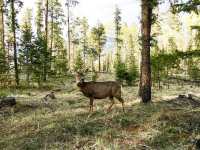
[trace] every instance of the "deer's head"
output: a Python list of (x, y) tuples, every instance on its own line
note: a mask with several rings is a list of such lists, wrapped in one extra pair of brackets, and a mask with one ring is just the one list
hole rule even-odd
[(76, 80), (77, 86), (81, 87), (83, 85), (84, 81), (84, 77), (82, 73), (76, 73)]

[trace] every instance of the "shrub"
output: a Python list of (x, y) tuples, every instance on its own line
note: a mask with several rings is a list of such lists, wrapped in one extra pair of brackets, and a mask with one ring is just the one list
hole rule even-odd
[(198, 67), (194, 66), (193, 66), (188, 69), (188, 73), (191, 79), (196, 80), (200, 78), (200, 69)]
[(127, 70), (127, 72), (125, 78), (125, 79), (128, 85), (132, 85), (135, 80), (137, 79), (138, 75), (138, 70), (134, 62), (133, 63), (132, 62)]
[(123, 82), (124, 79), (125, 81), (125, 77), (127, 73), (127, 71), (125, 63), (119, 62), (115, 64), (115, 76), (118, 81)]

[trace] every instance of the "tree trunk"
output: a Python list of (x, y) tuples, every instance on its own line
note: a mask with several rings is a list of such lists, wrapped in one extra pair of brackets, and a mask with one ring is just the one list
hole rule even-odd
[(100, 55), (102, 54), (99, 54), (99, 73), (101, 70), (101, 56)]
[(30, 66), (31, 66), (29, 62), (29, 52), (27, 49), (25, 52), (25, 56), (26, 70), (26, 78), (27, 86), (31, 85), (30, 84), (30, 79), (29, 81), (30, 77), (29, 79), (30, 75)]
[(107, 63), (106, 72), (109, 72), (110, 66), (110, 57), (109, 59), (110, 55), (108, 53), (107, 59)]
[(142, 102), (146, 103), (151, 101), (151, 72), (150, 55), (150, 47), (151, 29), (151, 23), (152, 11), (152, 7), (148, 0), (142, 0), (142, 24), (141, 28), (142, 32), (142, 47), (141, 54), (142, 58), (141, 63), (141, 77), (140, 90), (141, 94)]
[(26, 74), (26, 79), (27, 85), (29, 88), (30, 82), (30, 69), (29, 68), (30, 66), (29, 65), (25, 67), (28, 67), (26, 69), (27, 73)]
[(53, 39), (54, 33), (53, 34), (54, 30), (54, 20), (53, 16), (54, 18), (53, 8), (52, 6), (51, 11), (52, 11), (51, 20), (51, 37), (50, 50), (50, 69), (52, 69), (52, 55), (53, 47), (53, 43), (54, 37)]
[(91, 61), (91, 65), (92, 69), (91, 67), (93, 73), (95, 69), (94, 68), (94, 58), (92, 56)]
[(140, 78), (139, 85), (138, 96), (141, 97), (142, 97), (142, 88), (141, 90), (142, 86), (142, 77), (141, 79), (142, 75), (142, 61), (141, 59), (140, 66)]
[(18, 87), (19, 83), (19, 75), (18, 66), (17, 55), (16, 40), (16, 20), (15, 22), (16, 16), (14, 4), (14, 0), (11, 0), (11, 17), (12, 25), (11, 25), (13, 36), (13, 40), (14, 54), (14, 62), (15, 74), (15, 78), (16, 84)]
[(48, 64), (47, 59), (48, 45), (48, 19), (49, 5), (48, 0), (46, 0), (46, 6), (45, 21), (45, 33), (46, 47), (46, 54), (44, 55), (46, 55), (45, 59), (45, 63), (43, 67), (44, 67), (44, 70), (43, 81), (46, 81), (47, 79), (47, 69), (48, 65), (47, 62)]
[(71, 55), (70, 57), (71, 53), (71, 47), (70, 43), (71, 45), (70, 31), (70, 12), (69, 7), (70, 7), (68, 3), (67, 8), (68, 14), (67, 18), (68, 32), (68, 57), (69, 69), (71, 69), (70, 65), (71, 66), (70, 62), (71, 64)]
[(0, 15), (0, 19), (1, 23), (0, 26), (1, 40), (2, 48), (4, 51), (4, 55), (5, 53), (5, 39), (4, 24), (4, 2), (5, 1), (1, 0), (0, 13), (1, 13)]
[(84, 63), (84, 67), (86, 64), (86, 39), (85, 39), (87, 35), (86, 34), (85, 32), (84, 34), (84, 40), (83, 44), (84, 42), (83, 47), (83, 55)]

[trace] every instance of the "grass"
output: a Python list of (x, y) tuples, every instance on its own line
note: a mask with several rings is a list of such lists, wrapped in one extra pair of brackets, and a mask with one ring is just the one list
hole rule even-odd
[(155, 90), (153, 92), (153, 103), (145, 105), (138, 102), (136, 97), (137, 87), (123, 87), (123, 96), (126, 101), (126, 114), (123, 113), (120, 103), (116, 102), (111, 112), (107, 114), (106, 110), (110, 104), (108, 100), (96, 100), (94, 111), (88, 118), (89, 100), (82, 95), (78, 90), (74, 84), (65, 86), (65, 90), (56, 93), (56, 100), (50, 100), (47, 104), (40, 101), (48, 92), (48, 90), (29, 89), (17, 90), (3, 90), (4, 95), (12, 96), (16, 96), (17, 100), (17, 105), (13, 108), (4, 108), (0, 110), (0, 149), (4, 150), (25, 150), (46, 149), (50, 150), (59, 149), (96, 149), (100, 150), (104, 149), (108, 150), (119, 149), (161, 149), (165, 150), (178, 149), (195, 149), (195, 140), (200, 136), (200, 118), (199, 114), (200, 108), (192, 106), (187, 103), (181, 103), (178, 106), (175, 98), (178, 94), (182, 94), (192, 92), (197, 94), (200, 88), (190, 88), (190, 86), (186, 86), (182, 88), (173, 85), (169, 90), (165, 89), (161, 91)]

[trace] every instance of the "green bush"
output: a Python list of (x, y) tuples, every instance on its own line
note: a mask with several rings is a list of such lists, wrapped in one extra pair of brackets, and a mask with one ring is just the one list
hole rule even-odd
[(137, 68), (135, 64), (130, 64), (130, 65), (128, 68), (125, 63), (119, 62), (116, 64), (115, 65), (115, 76), (117, 80), (121, 82), (126, 81), (126, 82), (128, 85), (132, 85), (135, 80), (136, 80), (138, 76), (138, 72)]
[(8, 93), (4, 91), (1, 91), (0, 94), (0, 98), (2, 98), (8, 96)]
[(127, 73), (127, 71), (125, 63), (117, 62), (119, 63), (115, 64), (115, 76), (118, 81), (123, 82), (124, 79), (125, 81), (125, 77)]
[(93, 71), (95, 72), (92, 72), (92, 81), (96, 81), (98, 77), (98, 76), (97, 72)]
[(74, 67), (74, 71), (77, 72), (84, 72), (85, 67), (84, 66), (84, 62), (82, 58), (81, 52), (79, 50), (75, 61)]
[(188, 69), (188, 73), (191, 79), (195, 80), (200, 79), (200, 69), (198, 67), (194, 66), (193, 66)]
[(0, 74), (3, 74), (7, 72), (8, 70), (8, 65), (5, 58), (5, 53), (4, 55), (3, 49), (0, 48)]
[(125, 79), (128, 85), (132, 85), (135, 80), (137, 79), (138, 75), (138, 70), (135, 64), (134, 63), (129, 66), (131, 67), (129, 67), (125, 77)]

